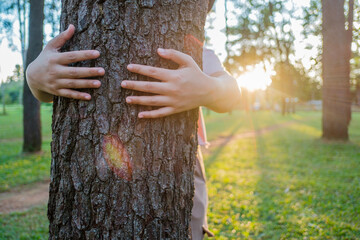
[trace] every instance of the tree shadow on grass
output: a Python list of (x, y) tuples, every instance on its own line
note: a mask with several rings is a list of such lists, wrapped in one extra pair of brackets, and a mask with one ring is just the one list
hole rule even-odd
[(226, 136), (224, 141), (211, 152), (211, 155), (204, 164), (205, 165), (205, 169), (211, 166), (218, 157), (222, 152), (229, 142), (231, 142), (234, 137), (235, 137), (235, 133), (240, 129), (243, 124), (240, 121), (239, 124), (236, 125), (228, 136)]

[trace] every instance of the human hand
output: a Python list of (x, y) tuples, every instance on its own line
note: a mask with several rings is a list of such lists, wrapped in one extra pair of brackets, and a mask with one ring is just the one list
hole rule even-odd
[(128, 70), (132, 72), (151, 77), (161, 82), (138, 81), (124, 80), (121, 87), (146, 93), (157, 94), (152, 96), (130, 96), (126, 98), (127, 103), (132, 104), (136, 104), (148, 106), (157, 106), (161, 108), (155, 110), (139, 112), (138, 118), (157, 118), (166, 116), (195, 108), (201, 106), (205, 106), (215, 100), (213, 94), (219, 86), (217, 79), (204, 74), (195, 62), (190, 56), (175, 50), (169, 49), (158, 49), (158, 54), (163, 58), (174, 61), (175, 63), (179, 64), (179, 68), (175, 70), (171, 70), (167, 69), (135, 64), (128, 65)]
[(95, 67), (91, 68), (83, 67), (69, 67), (68, 64), (88, 60), (99, 58), (100, 54), (97, 50), (89, 50), (66, 52), (62, 53), (58, 50), (74, 35), (75, 29), (74, 25), (69, 25), (68, 29), (50, 41), (40, 54), (28, 67), (26, 71), (27, 80), (30, 88), (36, 98), (38, 98), (40, 101), (51, 102), (53, 95), (82, 100), (90, 100), (91, 96), (87, 93), (74, 90), (72, 89), (91, 88), (100, 88), (101, 82), (94, 79), (87, 79), (87, 78), (104, 75), (105, 72), (103, 68)]

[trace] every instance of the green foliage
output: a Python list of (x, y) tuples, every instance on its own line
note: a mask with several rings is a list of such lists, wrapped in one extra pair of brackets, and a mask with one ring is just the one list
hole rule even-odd
[[(21, 51), (24, 59), (28, 43), (28, 31), (27, 33), (29, 14), (30, 4), (30, 0), (21, 0), (17, 1), (13, 0), (9, 0), (7, 1), (0, 1), (0, 11), (1, 15), (0, 22), (0, 43), (5, 38), (8, 40), (9, 46), (13, 51)], [(44, 24), (49, 25), (51, 30), (48, 32), (44, 32), (45, 36), (45, 41), (47, 36), (54, 37), (59, 31), (59, 21), (60, 17), (61, 1), (53, 0), (45, 0), (44, 12), (45, 18)], [(18, 49), (18, 46), (14, 43), (19, 39), (21, 43), (21, 49)], [(21, 27), (17, 29), (13, 27), (16, 22)], [(14, 32), (14, 30), (18, 31), (20, 32)]]
[(280, 62), (275, 65), (274, 69), (276, 73), (272, 78), (271, 88), (278, 91), (272, 94), (277, 96), (274, 96), (279, 98), (284, 97), (296, 97), (303, 101), (308, 101), (314, 99), (320, 99), (320, 83), (317, 81), (308, 77), (303, 66), (299, 63), (297, 67), (289, 63), (285, 62)]
[(21, 66), (20, 65), (16, 65), (12, 76), (8, 77), (6, 81), (1, 83), (0, 86), (1, 91), (0, 92), (0, 102), (4, 101), (3, 100), (3, 96), (5, 99), (5, 103), (7, 104), (20, 103), (20, 96), (22, 96), (23, 84), (23, 70)]
[(244, 0), (236, 1), (230, 0), (235, 10), (229, 13), (229, 17), (236, 23), (229, 26), (228, 31), (229, 39), (233, 39), (229, 43), (232, 47), (225, 64), (228, 69), (234, 73), (245, 70), (247, 65), (254, 65), (260, 62), (268, 61), (269, 62), (280, 62), (288, 60), (293, 51), (294, 35), (292, 31), (291, 21), (293, 10), (288, 3), (291, 1), (278, 1), (274, 0), (268, 1), (254, 0), (250, 1)]

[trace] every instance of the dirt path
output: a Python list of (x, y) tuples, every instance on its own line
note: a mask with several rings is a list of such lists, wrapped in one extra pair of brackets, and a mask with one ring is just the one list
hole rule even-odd
[(48, 199), (49, 191), (49, 181), (44, 181), (42, 182), (38, 182), (34, 184), (22, 186), (12, 190), (6, 192), (0, 193), (0, 213), (4, 213), (19, 212), (24, 211), (34, 206), (42, 204), (47, 203)]
[[(10, 191), (0, 193), (0, 213), (7, 213), (24, 211), (34, 206), (47, 203), (48, 199), (49, 189), (49, 180), (19, 187)], [(224, 146), (230, 142), (238, 140), (244, 138), (249, 138), (264, 134), (295, 123), (297, 121), (290, 121), (280, 124), (272, 125), (255, 131), (251, 131), (238, 134), (234, 135), (223, 136), (216, 139), (210, 142), (211, 146), (207, 149), (204, 149), (203, 152), (207, 153), (211, 153), (215, 149), (220, 146)]]

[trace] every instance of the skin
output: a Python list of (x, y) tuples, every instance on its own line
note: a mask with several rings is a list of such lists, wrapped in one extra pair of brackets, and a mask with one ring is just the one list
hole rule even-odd
[[(158, 52), (159, 56), (179, 64), (179, 69), (172, 70), (137, 64), (130, 64), (126, 67), (129, 71), (153, 78), (159, 80), (158, 82), (136, 81), (126, 80), (122, 81), (122, 87), (128, 89), (139, 91), (145, 94), (141, 96), (130, 96), (126, 98), (127, 104), (136, 104), (148, 106), (156, 106), (158, 109), (140, 112), (138, 118), (157, 118), (166, 116), (195, 108), (201, 106), (207, 107), (217, 112), (224, 112), (231, 111), (234, 106), (239, 102), (240, 92), (235, 79), (225, 71), (217, 72), (210, 76), (204, 74), (195, 62), (190, 56), (175, 50), (158, 48)], [(71, 24), (68, 29), (52, 40), (47, 45), (41, 53), (28, 67), (26, 73), (28, 84), (34, 96), (40, 101), (47, 102), (51, 102), (54, 95), (82, 100), (91, 100), (91, 95), (75, 90), (82, 88), (99, 88), (101, 84), (100, 80), (88, 79), (105, 75), (105, 70), (100, 67), (87, 68), (83, 67), (69, 67), (68, 64), (86, 60), (97, 59), (101, 54), (95, 50), (76, 51), (63, 53), (59, 52), (60, 48), (75, 34), (75, 27)], [(148, 93), (155, 94), (151, 96), (147, 96)]]

